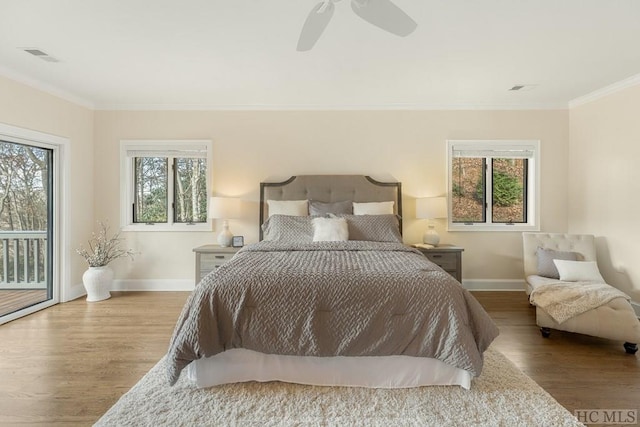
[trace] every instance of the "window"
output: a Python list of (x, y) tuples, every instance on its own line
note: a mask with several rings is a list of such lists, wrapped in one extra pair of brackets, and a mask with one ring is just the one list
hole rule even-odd
[(447, 141), (448, 161), (448, 192), (449, 196), (448, 227), (450, 231), (533, 231), (539, 229), (538, 218), (538, 200), (539, 141)]
[(211, 142), (198, 140), (172, 141), (148, 141), (121, 141), (121, 162), (122, 166), (121, 191), (121, 221), (124, 230), (152, 231), (157, 230), (195, 231), (210, 230), (211, 226), (207, 213), (208, 194), (210, 193), (211, 159)]

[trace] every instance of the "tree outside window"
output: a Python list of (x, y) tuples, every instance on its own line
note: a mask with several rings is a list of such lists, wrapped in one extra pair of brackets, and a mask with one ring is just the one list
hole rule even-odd
[(208, 196), (210, 187), (209, 178), (211, 171), (211, 143), (207, 141), (121, 141), (121, 147), (123, 170), (127, 173), (123, 176), (122, 193), (122, 202), (125, 207), (121, 215), (125, 230), (158, 231), (185, 230), (203, 230), (210, 225), (207, 213)]
[(534, 229), (537, 223), (537, 173), (538, 141), (448, 141), (449, 161), (449, 184), (450, 204), (449, 221), (450, 229), (457, 231), (467, 230), (471, 231), (512, 230), (515, 225), (519, 230)]

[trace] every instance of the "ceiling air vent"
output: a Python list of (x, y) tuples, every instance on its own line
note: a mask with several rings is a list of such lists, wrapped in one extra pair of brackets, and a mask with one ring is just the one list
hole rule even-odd
[(534, 89), (536, 86), (537, 88), (537, 84), (516, 84), (509, 89), (509, 91), (526, 91)]
[(41, 59), (48, 62), (59, 62), (59, 60), (51, 56), (45, 52), (37, 48), (20, 48), (23, 50), (28, 53)]

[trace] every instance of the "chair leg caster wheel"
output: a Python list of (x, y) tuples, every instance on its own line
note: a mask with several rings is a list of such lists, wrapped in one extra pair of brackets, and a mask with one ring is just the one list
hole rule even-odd
[(638, 350), (638, 345), (634, 343), (625, 342), (623, 346), (627, 354), (635, 354)]
[(551, 333), (551, 329), (546, 327), (541, 327), (540, 330), (542, 337), (547, 338), (549, 337)]

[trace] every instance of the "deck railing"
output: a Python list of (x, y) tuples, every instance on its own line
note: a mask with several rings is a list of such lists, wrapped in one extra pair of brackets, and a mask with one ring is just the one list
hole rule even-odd
[(0, 289), (46, 289), (47, 255), (47, 233), (43, 231), (10, 231), (8, 232), (0, 232)]

